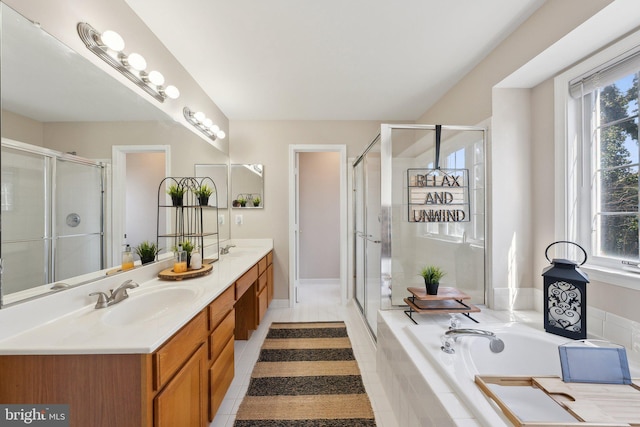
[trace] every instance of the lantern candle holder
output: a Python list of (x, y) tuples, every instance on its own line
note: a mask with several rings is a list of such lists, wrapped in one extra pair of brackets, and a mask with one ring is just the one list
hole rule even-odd
[[(587, 301), (586, 285), (589, 281), (588, 276), (578, 268), (587, 261), (586, 251), (578, 244), (568, 241), (558, 241), (549, 245), (545, 251), (545, 257), (552, 264), (543, 270), (544, 284), (544, 328), (546, 332), (572, 339), (585, 339), (587, 335), (586, 315)], [(580, 263), (565, 259), (549, 259), (548, 254), (549, 249), (559, 243), (565, 243), (577, 246), (583, 252), (584, 260)]]

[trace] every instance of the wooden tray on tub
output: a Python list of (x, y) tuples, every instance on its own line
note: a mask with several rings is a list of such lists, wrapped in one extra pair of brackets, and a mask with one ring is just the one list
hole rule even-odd
[[(640, 426), (640, 379), (633, 379), (632, 384), (568, 383), (556, 376), (542, 377), (518, 376), (487, 376), (477, 375), (474, 380), (484, 394), (494, 401), (500, 408), (508, 419), (517, 427), (566, 426), (585, 426), (618, 427)], [(515, 410), (496, 393), (491, 389), (491, 385), (529, 387), (542, 390), (551, 399), (573, 417), (576, 421), (528, 421), (520, 419)]]

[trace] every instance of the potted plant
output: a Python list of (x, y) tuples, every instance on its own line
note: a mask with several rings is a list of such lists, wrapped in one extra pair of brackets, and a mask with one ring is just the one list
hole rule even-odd
[(183, 206), (183, 197), (185, 192), (185, 188), (178, 184), (171, 184), (166, 192), (171, 196), (173, 206)]
[(247, 202), (247, 200), (243, 197), (242, 196), (237, 199), (237, 200), (241, 207), (245, 207)]
[(202, 184), (197, 188), (193, 191), (195, 195), (198, 199), (200, 205), (203, 206), (207, 206), (209, 198), (213, 192), (213, 189), (211, 188), (206, 184)]
[(258, 207), (260, 205), (261, 199), (259, 196), (253, 199), (253, 203), (254, 207)]
[(427, 295), (437, 295), (439, 284), (440, 279), (446, 274), (443, 270), (436, 266), (424, 266), (419, 275), (423, 277), (425, 282), (426, 290)]
[(182, 243), (182, 249), (186, 252), (187, 256), (187, 266), (191, 265), (190, 264), (191, 258), (191, 254), (194, 248), (194, 245), (188, 240), (184, 240)]
[(142, 241), (139, 245), (135, 247), (135, 252), (140, 258), (143, 265), (154, 261), (156, 257), (160, 250), (155, 243), (147, 241)]

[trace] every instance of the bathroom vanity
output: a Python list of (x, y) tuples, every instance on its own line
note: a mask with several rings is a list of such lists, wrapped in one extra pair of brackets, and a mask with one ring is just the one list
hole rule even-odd
[(95, 309), (92, 305), (19, 334), (0, 341), (0, 403), (70, 404), (70, 426), (206, 426), (213, 419), (234, 376), (234, 342), (238, 339), (248, 339), (252, 330), (256, 329), (273, 297), (273, 260), (272, 243), (269, 239), (270, 244), (236, 248), (216, 262), (212, 274), (201, 278), (172, 283), (153, 278), (130, 291), (128, 300), (105, 309)]

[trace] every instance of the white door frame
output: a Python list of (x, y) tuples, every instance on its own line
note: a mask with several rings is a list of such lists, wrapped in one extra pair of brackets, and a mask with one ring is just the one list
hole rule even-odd
[(298, 236), (296, 212), (297, 196), (297, 164), (296, 159), (298, 152), (338, 152), (340, 157), (340, 224), (339, 228), (340, 238), (340, 286), (341, 304), (347, 304), (347, 259), (348, 255), (347, 246), (347, 172), (346, 145), (316, 145), (290, 144), (289, 149), (289, 263), (289, 307), (294, 307), (296, 300), (295, 295), (298, 282), (297, 261)]
[(171, 149), (170, 145), (112, 145), (112, 152), (112, 228), (113, 242), (111, 250), (112, 258), (116, 263), (121, 257), (122, 247), (125, 243), (123, 238), (126, 227), (126, 159), (127, 154), (136, 153), (156, 153), (161, 152), (165, 154), (165, 176), (171, 176), (170, 170), (171, 160)]

